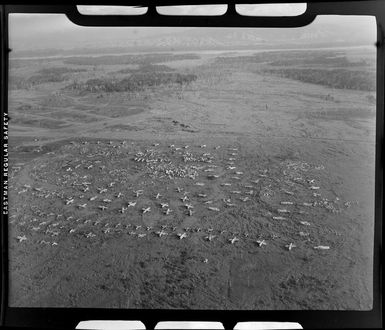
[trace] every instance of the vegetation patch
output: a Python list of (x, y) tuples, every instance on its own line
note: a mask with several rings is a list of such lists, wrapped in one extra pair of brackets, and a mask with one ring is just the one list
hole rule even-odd
[(331, 70), (323, 69), (295, 68), (281, 68), (277, 69), (264, 69), (263, 72), (283, 77), (308, 83), (323, 85), (329, 87), (343, 89), (349, 89), (367, 91), (375, 91), (376, 87), (375, 72), (359, 70), (335, 69)]
[(75, 82), (65, 88), (67, 89), (92, 92), (115, 92), (138, 91), (151, 87), (174, 84), (183, 85), (188, 84), (196, 80), (198, 76), (191, 74), (170, 73), (158, 72), (150, 72), (146, 73), (137, 73), (121, 80), (104, 78), (100, 79), (91, 79), (84, 82)]
[(169, 54), (139, 54), (137, 55), (110, 55), (94, 57), (72, 57), (68, 58), (63, 61), (65, 64), (86, 65), (113, 65), (132, 64), (136, 64), (147, 65), (153, 63), (158, 63), (190, 59), (200, 59), (199, 55), (193, 54), (175, 54), (177, 55)]

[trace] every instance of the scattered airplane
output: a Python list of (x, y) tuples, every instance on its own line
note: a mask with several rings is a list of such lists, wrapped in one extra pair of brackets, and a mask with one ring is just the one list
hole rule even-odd
[(187, 196), (183, 196), (185, 197), (181, 198), (182, 202), (185, 202), (186, 200), (190, 200), (189, 199)]
[(107, 192), (107, 189), (105, 188), (98, 188), (96, 189), (100, 192), (98, 193), (102, 193)]
[(124, 195), (120, 192), (117, 194), (117, 198), (119, 198)]
[(284, 247), (287, 247), (290, 252), (292, 248), (296, 247), (296, 245), (292, 243), (289, 244)]
[(255, 192), (252, 190), (248, 191), (246, 191), (245, 194), (251, 195)]
[(187, 237), (187, 235), (184, 231), (184, 233), (178, 233), (177, 236), (178, 236), (180, 240)]
[(312, 190), (317, 190), (321, 188), (317, 186), (312, 186), (308, 188)]
[(103, 202), (108, 203), (113, 202), (109, 199), (103, 199)]
[(85, 208), (87, 204), (88, 203), (83, 203), (85, 204), (80, 204), (79, 203), (78, 208)]
[(299, 222), (303, 225), (310, 226), (311, 224), (309, 222), (305, 221), (301, 221)]
[(120, 211), (122, 214), (127, 210), (127, 207), (125, 208), (126, 207), (122, 207)]
[(205, 184), (200, 182), (196, 182), (198, 183), (195, 183), (195, 185), (200, 186), (204, 186)]
[(71, 233), (75, 232), (75, 229), (70, 229), (69, 233)]
[(193, 208), (194, 208), (194, 206), (190, 204), (185, 204), (184, 206), (189, 210)]
[(140, 234), (136, 235), (139, 237), (137, 238), (142, 238), (146, 236), (148, 234), (143, 233), (145, 234)]
[(268, 244), (264, 241), (266, 240), (257, 240), (256, 242), (259, 246), (260, 247), (264, 246), (262, 245), (266, 245)]
[(106, 210), (108, 208), (105, 206), (101, 205), (97, 207), (102, 210)]
[(319, 245), (321, 246), (315, 246), (314, 249), (323, 250), (328, 250), (331, 248), (328, 246), (323, 246)]
[(201, 197), (204, 198), (208, 196), (205, 194), (200, 194), (202, 193), (198, 194), (198, 197)]
[(172, 210), (168, 208), (167, 207), (167, 211), (166, 209), (164, 213), (167, 215), (172, 212)]
[(236, 169), (236, 166), (228, 166), (227, 169), (231, 170)]
[(159, 199), (159, 197), (163, 196), (159, 193), (157, 193), (156, 197), (154, 198)]
[(181, 193), (180, 192), (184, 189), (182, 189), (178, 187), (176, 188), (177, 192)]
[(286, 220), (286, 218), (281, 216), (273, 216), (272, 218), (275, 220)]
[(167, 207), (168, 209), (169, 205), (168, 203), (160, 203), (161, 207), (162, 208), (163, 208)]
[(74, 202), (74, 200), (72, 197), (70, 200), (69, 198), (66, 202), (66, 205), (68, 205)]
[(244, 202), (248, 201), (249, 199), (250, 201), (250, 198), (246, 196), (247, 197), (241, 197), (240, 200)]
[(293, 205), (293, 202), (287, 201), (281, 201), (281, 205)]
[(220, 211), (219, 208), (213, 207), (208, 207), (209, 210), (216, 211)]
[(161, 231), (157, 231), (156, 234), (160, 237), (168, 235), (168, 233), (162, 230)]
[(240, 171), (236, 171), (235, 174), (237, 175), (241, 175), (244, 173)]
[(213, 235), (209, 234), (209, 235), (205, 237), (205, 239), (211, 242), (216, 236), (217, 235)]
[(151, 208), (152, 207), (148, 207), (146, 208), (142, 208), (142, 213), (144, 214), (148, 212), (150, 212)]
[(138, 197), (143, 194), (143, 190), (136, 190), (138, 191), (134, 191), (134, 193), (136, 196), (137, 197)]
[(135, 202), (128, 202), (128, 204), (127, 209), (128, 207), (132, 207), (136, 206), (137, 202), (138, 201), (133, 201)]
[(188, 211), (188, 215), (191, 216), (193, 215), (193, 212), (190, 208)]
[(234, 237), (230, 239), (229, 238), (229, 242), (232, 244), (233, 244), (238, 241), (239, 241), (239, 239), (235, 237)]

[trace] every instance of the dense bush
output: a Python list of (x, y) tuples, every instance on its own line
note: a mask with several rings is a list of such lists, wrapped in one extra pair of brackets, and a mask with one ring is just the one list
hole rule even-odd
[(342, 69), (335, 69), (331, 70), (321, 69), (295, 68), (281, 68), (279, 69), (265, 69), (263, 72), (305, 82), (328, 86), (334, 88), (348, 89), (368, 91), (375, 91), (376, 86), (375, 71), (358, 71)]
[(121, 73), (125, 74), (130, 73), (151, 72), (172, 72), (176, 70), (168, 66), (164, 65), (150, 64), (146, 64), (148, 65), (142, 65), (138, 68), (132, 69), (134, 68), (131, 68), (123, 69), (112, 73)]
[(113, 65), (136, 64), (140, 64), (144, 65), (146, 64), (166, 62), (179, 60), (190, 59), (199, 59), (200, 57), (195, 54), (175, 54), (177, 55), (169, 54), (141, 54), (137, 55), (109, 55), (94, 57), (71, 57), (64, 60), (63, 62), (68, 64), (83, 65)]
[(29, 77), (30, 78), (12, 77), (10, 79), (10, 89), (27, 89), (32, 87), (36, 85), (47, 83), (61, 82), (69, 79), (68, 73), (80, 72), (87, 71), (84, 69), (74, 69), (62, 67), (54, 67), (52, 68), (45, 68), (40, 70), (35, 74)]
[(153, 72), (149, 73), (137, 73), (121, 80), (111, 79), (91, 79), (83, 83), (74, 83), (66, 87), (68, 89), (93, 92), (114, 92), (137, 91), (143, 90), (148, 87), (158, 86), (160, 85), (177, 84), (181, 85), (188, 84), (197, 79), (197, 76), (191, 74), (169, 73), (158, 73)]

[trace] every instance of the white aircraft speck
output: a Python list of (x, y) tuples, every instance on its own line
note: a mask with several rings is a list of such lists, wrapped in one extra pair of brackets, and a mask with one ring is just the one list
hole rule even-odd
[(261, 179), (257, 179), (257, 180), (250, 181), (253, 183), (258, 184), (260, 180)]
[(192, 216), (193, 212), (191, 209), (188, 209), (188, 215), (191, 216)]
[(164, 213), (167, 215), (173, 211), (168, 208), (167, 211), (166, 209)]
[(100, 192), (98, 193), (102, 193), (107, 192), (107, 189), (105, 188), (98, 188), (96, 189)]
[(178, 187), (176, 188), (177, 192), (182, 192), (180, 191), (184, 190)]
[(272, 216), (273, 220), (286, 220), (286, 218), (285, 217), (277, 216), (273, 216), (273, 218)]
[(246, 196), (247, 197), (243, 197), (243, 199), (241, 196), (240, 200), (244, 202), (248, 201), (249, 199), (250, 201), (250, 198)]
[(161, 207), (162, 208), (169, 207), (169, 204), (167, 203), (160, 203)]
[(215, 170), (211, 168), (207, 169), (205, 169), (204, 172), (214, 172)]
[(123, 214), (124, 214), (124, 213), (127, 209), (127, 207), (125, 208), (126, 207), (122, 207), (120, 212)]
[(308, 188), (312, 190), (317, 190), (321, 188), (317, 186), (312, 186)]
[(329, 246), (325, 246), (319, 245), (321, 246), (315, 246), (314, 249), (323, 250), (328, 250), (331, 248)]
[(143, 190), (136, 190), (138, 191), (134, 191), (134, 194), (137, 196), (135, 197), (139, 197), (139, 195), (143, 194)]
[(200, 148), (206, 148), (206, 147), (205, 143), (204, 145), (201, 145)]
[(70, 200), (69, 198), (66, 202), (66, 205), (68, 205), (74, 202), (74, 200), (72, 197)]
[(240, 180), (240, 178), (236, 176), (232, 176), (234, 177), (231, 177), (231, 179)]
[(227, 160), (231, 161), (235, 161), (237, 159), (235, 158), (230, 158)]
[(85, 235), (87, 237), (85, 238), (95, 237), (96, 235), (91, 232)]
[(200, 186), (204, 186), (205, 184), (201, 182), (197, 182), (196, 184), (195, 182), (195, 185)]
[(190, 204), (186, 204), (184, 205), (188, 210), (194, 208), (194, 206)]
[(290, 252), (292, 248), (296, 247), (296, 245), (292, 243), (289, 244), (284, 247), (287, 247)]
[(94, 196), (89, 199), (91, 201), (98, 199), (97, 198), (97, 196)]
[(117, 198), (119, 198), (124, 195), (120, 192), (117, 194)]
[(151, 208), (152, 207), (148, 207), (146, 208), (142, 208), (142, 214), (144, 214), (148, 212), (150, 212)]
[(109, 185), (109, 187), (113, 187), (116, 183), (117, 182), (111, 182)]
[(266, 245), (268, 244), (264, 241), (266, 240), (257, 240), (256, 242), (260, 248), (261, 247), (264, 245)]
[(154, 197), (157, 199), (160, 199), (158, 198), (162, 196), (160, 193), (156, 193), (158, 194)]
[(98, 208), (102, 210), (108, 209), (107, 208), (107, 207), (102, 205), (98, 206)]
[(37, 231), (41, 228), (39, 227), (32, 227), (32, 230)]
[(310, 226), (311, 224), (309, 222), (305, 221), (301, 221), (299, 222), (303, 225)]
[(183, 196), (185, 197), (181, 198), (182, 202), (185, 202), (186, 200), (190, 200), (189, 199), (187, 196)]
[(55, 246), (59, 244), (56, 242), (52, 242), (52, 244), (50, 245)]
[(161, 231), (157, 231), (156, 234), (160, 237), (168, 235), (168, 233), (162, 230)]
[(230, 186), (233, 184), (229, 183), (222, 183), (221, 186)]
[(138, 201), (133, 201), (135, 202), (128, 202), (128, 206), (126, 207), (132, 207), (136, 206), (137, 202)]
[(79, 203), (78, 208), (85, 208), (87, 204), (88, 203), (83, 203), (85, 204), (80, 204)]
[(187, 237), (187, 235), (184, 231), (184, 233), (178, 233), (177, 236), (178, 236), (180, 240)]
[(229, 239), (229, 241), (232, 245), (233, 244), (238, 241), (240, 240), (236, 237), (232, 237), (234, 238)]
[(201, 197), (204, 198), (208, 196), (205, 194), (200, 194), (202, 193), (198, 194), (198, 197)]
[(110, 199), (103, 199), (103, 202), (108, 203), (112, 202), (111, 201)]
[(69, 233), (71, 233), (75, 232), (75, 229), (70, 229)]
[(293, 205), (293, 202), (287, 201), (281, 201), (281, 205)]
[(211, 242), (216, 236), (216, 235), (209, 234), (209, 235), (205, 237), (205, 239)]
[(214, 211), (218, 211), (216, 212), (220, 211), (219, 208), (213, 207), (208, 207), (208, 209)]
[(148, 234), (143, 233), (145, 234), (140, 234), (136, 235), (139, 237), (137, 238), (142, 238), (146, 236)]

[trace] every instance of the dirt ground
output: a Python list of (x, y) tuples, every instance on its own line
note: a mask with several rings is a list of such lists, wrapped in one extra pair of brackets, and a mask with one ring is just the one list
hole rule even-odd
[(372, 254), (373, 250), (375, 117), (374, 108), (364, 91), (340, 90), (262, 74), (247, 67), (219, 67), (212, 64), (216, 57), (205, 55), (204, 60), (176, 63), (174, 67), (198, 74), (198, 80), (185, 88), (151, 90), (136, 96), (117, 93), (92, 94), (80, 96), (68, 92), (56, 93), (61, 84), (47, 84), (28, 90), (10, 91), (10, 116), (19, 119), (10, 124), (10, 172), (9, 189), (11, 210), (9, 219), (10, 307), (70, 307), (277, 310), (370, 310), (372, 305)]

